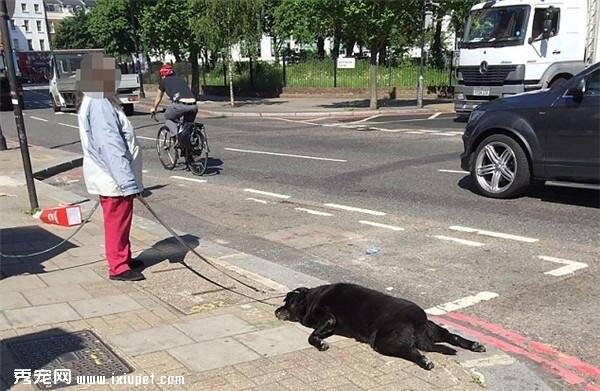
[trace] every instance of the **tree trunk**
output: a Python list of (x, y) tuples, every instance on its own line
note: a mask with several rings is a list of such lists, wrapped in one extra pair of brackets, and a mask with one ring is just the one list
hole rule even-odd
[(323, 59), (325, 55), (324, 42), (325, 41), (323, 37), (317, 37), (317, 55), (319, 59)]
[(230, 47), (228, 51), (228, 68), (229, 80), (230, 100), (230, 104), (232, 107), (235, 106), (234, 94), (233, 83), (233, 64), (232, 47)]
[(378, 49), (376, 45), (371, 45), (370, 55), (369, 70), (369, 91), (370, 109), (375, 110), (378, 108), (377, 93), (377, 69), (378, 65), (377, 60)]
[(442, 20), (440, 17), (437, 21), (435, 31), (434, 38), (431, 50), (432, 52), (434, 64), (437, 67), (441, 68), (444, 64), (444, 60), (442, 46)]
[(198, 49), (194, 46), (190, 51), (189, 60), (191, 64), (192, 79), (191, 80), (191, 90), (195, 97), (198, 98), (200, 93), (199, 78)]
[(346, 56), (349, 57), (353, 55), (353, 51), (355, 43), (355, 41), (353, 40), (347, 40), (344, 45)]

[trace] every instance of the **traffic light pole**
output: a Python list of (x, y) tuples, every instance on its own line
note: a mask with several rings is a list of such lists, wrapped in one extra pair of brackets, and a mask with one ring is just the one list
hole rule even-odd
[(425, 27), (426, 19), (426, 0), (422, 0), (421, 29), (422, 27), (421, 36), (420, 48), (421, 54), (420, 58), (419, 73), (417, 91), (417, 108), (423, 108), (424, 88), (424, 69), (425, 43), (426, 25)]
[(7, 7), (6, 0), (0, 0), (0, 30), (2, 34), (4, 49), (5, 64), (9, 81), (11, 96), (19, 142), (23, 163), (31, 210), (33, 211), (39, 208), (28, 147), (28, 143), (25, 128), (22, 111), (17, 94), (18, 88), (11, 41), (9, 33), (8, 23), (9, 17)]

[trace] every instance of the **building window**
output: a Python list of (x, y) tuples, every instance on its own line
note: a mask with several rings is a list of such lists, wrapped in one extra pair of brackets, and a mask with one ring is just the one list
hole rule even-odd
[(25, 3), (21, 3), (21, 6), (22, 12), (28, 12), (27, 9), (27, 4)]
[(12, 19), (10, 19), (10, 26), (12, 30), (15, 30), (16, 28), (15, 21)]
[(40, 20), (36, 21), (37, 30), (38, 32), (42, 32), (42, 21), (38, 21)]
[(39, 4), (34, 4), (34, 12), (36, 13), (40, 13), (40, 9)]
[(50, 33), (55, 33), (55, 28), (54, 21), (50, 21), (49, 24)]
[(29, 20), (24, 20), (23, 23), (23, 27), (26, 32), (29, 32), (30, 31), (29, 26)]
[(40, 49), (42, 51), (46, 50), (45, 46), (45, 42), (42, 38), (40, 41), (39, 39)]
[(13, 49), (18, 50), (19, 48), (19, 43), (18, 39), (13, 39)]
[(34, 50), (33, 48), (33, 44), (32, 39), (28, 39), (27, 42), (28, 46), (28, 50)]

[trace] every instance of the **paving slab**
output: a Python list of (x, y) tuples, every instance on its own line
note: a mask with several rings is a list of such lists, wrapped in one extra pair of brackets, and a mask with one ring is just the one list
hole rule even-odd
[(180, 346), (192, 344), (194, 341), (179, 330), (170, 325), (165, 325), (145, 330), (115, 335), (109, 338), (113, 343), (126, 353), (133, 356), (155, 352)]
[(0, 330), (6, 330), (11, 328), (11, 326), (4, 314), (0, 312)]
[(47, 285), (52, 286), (67, 285), (88, 283), (95, 282), (99, 282), (103, 280), (100, 276), (90, 269), (84, 268), (77, 268), (75, 269), (63, 270), (45, 274), (41, 274), (40, 277)]
[(65, 322), (80, 319), (80, 317), (70, 305), (64, 303), (59, 304), (55, 304), (8, 310), (4, 311), (4, 314), (14, 328), (37, 326), (47, 324)]
[(234, 338), (264, 356), (269, 357), (308, 348), (312, 348), (308, 343), (306, 333), (296, 327), (287, 325), (279, 327), (243, 334)]
[(223, 315), (201, 318), (187, 322), (177, 323), (173, 325), (198, 342), (203, 341), (217, 339), (254, 331), (255, 327), (233, 315)]
[(18, 308), (26, 307), (30, 306), (30, 305), (22, 294), (17, 292), (5, 292), (1, 294), (0, 305), (0, 310), (4, 310)]
[(7, 292), (25, 291), (34, 288), (42, 288), (48, 286), (36, 275), (17, 275), (15, 276), (11, 276), (0, 280), (0, 294), (3, 294)]
[(41, 305), (65, 302), (84, 299), (90, 299), (91, 295), (79, 285), (73, 284), (67, 285), (53, 286), (46, 288), (31, 289), (22, 293), (32, 305)]
[(134, 310), (142, 308), (137, 302), (127, 295), (121, 294), (122, 295), (104, 296), (104, 297), (73, 301), (69, 302), (83, 318), (89, 318), (107, 315)]
[(225, 338), (212, 341), (201, 342), (168, 350), (168, 352), (181, 362), (187, 367), (195, 371), (204, 371), (223, 367), (260, 358), (258, 354), (232, 338)]

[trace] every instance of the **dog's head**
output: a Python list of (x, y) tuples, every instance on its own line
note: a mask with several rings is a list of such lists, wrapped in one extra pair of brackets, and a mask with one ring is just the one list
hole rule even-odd
[(275, 310), (275, 315), (278, 319), (286, 321), (299, 322), (304, 316), (307, 307), (306, 298), (309, 288), (301, 287), (287, 293), (287, 294), (284, 300), (284, 305)]

